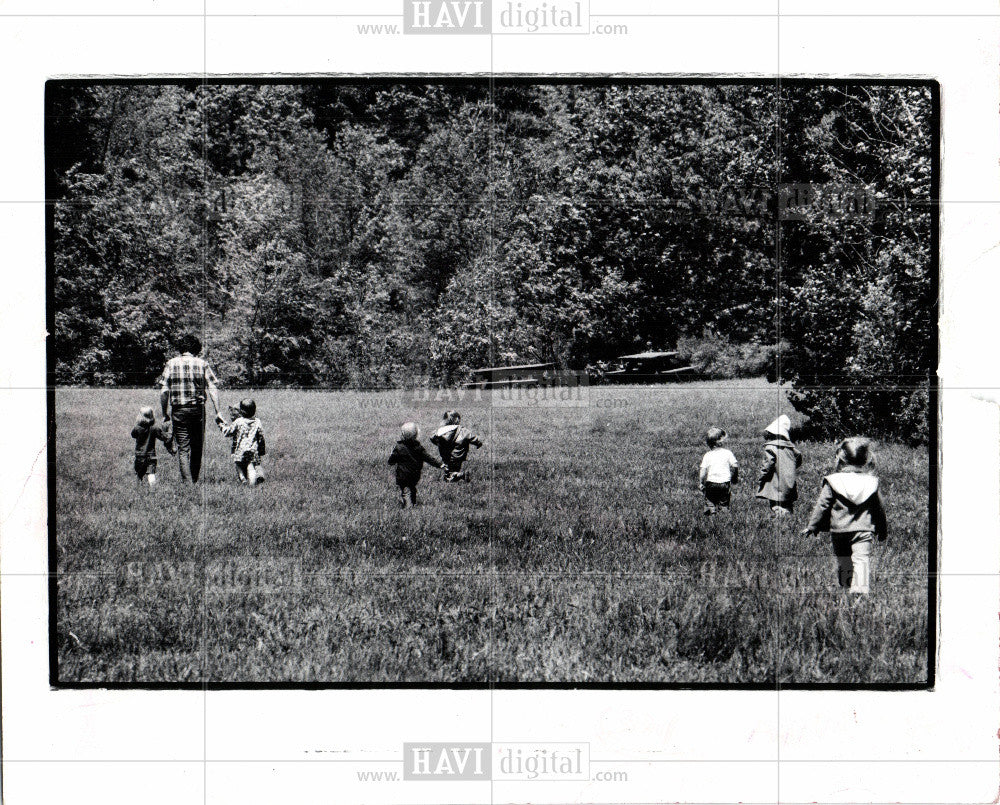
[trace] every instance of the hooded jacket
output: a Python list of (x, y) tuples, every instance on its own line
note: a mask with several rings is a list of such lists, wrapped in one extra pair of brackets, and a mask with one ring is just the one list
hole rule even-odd
[(426, 452), (425, 448), (416, 440), (400, 440), (396, 443), (388, 460), (389, 465), (395, 465), (396, 481), (399, 486), (404, 487), (416, 486), (420, 479), (424, 462), (440, 468), (442, 463)]
[(802, 453), (786, 438), (775, 438), (765, 443), (763, 460), (761, 465), (758, 486), (757, 497), (784, 504), (791, 503), (797, 499), (797, 469), (802, 463)]
[(874, 532), (880, 540), (887, 537), (887, 523), (885, 513), (878, 490), (879, 482), (875, 476), (864, 472), (859, 468), (846, 467), (841, 470), (824, 477), (821, 490), (806, 529), (813, 532), (826, 531), (833, 533)]
[(482, 441), (470, 431), (458, 425), (443, 425), (436, 430), (430, 441), (437, 446), (442, 460), (450, 467), (460, 468), (468, 456), (470, 445), (474, 445), (478, 448), (482, 446)]

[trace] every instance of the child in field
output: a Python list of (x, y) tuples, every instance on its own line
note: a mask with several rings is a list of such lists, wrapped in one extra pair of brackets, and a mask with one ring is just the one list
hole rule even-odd
[(140, 409), (130, 436), (135, 439), (135, 453), (134, 468), (139, 485), (145, 479), (149, 487), (155, 486), (157, 482), (156, 473), (157, 466), (156, 447), (156, 440), (162, 441), (170, 454), (175, 454), (171, 434), (168, 428), (156, 424), (153, 408), (148, 406)]
[(842, 441), (838, 447), (836, 472), (824, 478), (820, 494), (803, 534), (815, 535), (821, 531), (829, 531), (838, 569), (838, 580), (841, 587), (857, 594), (869, 594), (870, 557), (873, 540), (884, 541), (887, 537), (887, 521), (878, 489), (879, 481), (869, 470), (869, 442), (861, 438), (850, 438)]
[(728, 510), (731, 502), (731, 486), (739, 482), (739, 464), (732, 452), (721, 446), (727, 440), (727, 434), (722, 428), (710, 427), (705, 437), (709, 450), (703, 457), (700, 467), (700, 487), (706, 499), (705, 515), (712, 515), (719, 509)]
[(417, 505), (416, 487), (421, 477), (423, 462), (438, 468), (443, 466), (442, 462), (427, 453), (419, 441), (419, 431), (416, 423), (408, 422), (401, 427), (401, 437), (394, 447), (388, 461), (388, 465), (395, 465), (396, 482), (399, 489), (399, 501), (402, 508)]
[(431, 442), (437, 446), (442, 460), (446, 468), (445, 481), (452, 482), (463, 481), (469, 481), (467, 473), (462, 471), (462, 466), (468, 457), (470, 446), (474, 446), (478, 449), (482, 447), (483, 443), (479, 437), (460, 425), (461, 417), (457, 411), (446, 411), (441, 425), (431, 438)]
[(794, 502), (797, 498), (797, 470), (802, 464), (802, 455), (789, 439), (790, 421), (788, 415), (781, 415), (766, 428), (763, 460), (761, 465), (756, 496), (769, 502), (772, 513), (780, 517), (790, 515), (793, 511)]
[(238, 407), (229, 406), (229, 410), (232, 422), (227, 424), (221, 414), (216, 413), (216, 421), (223, 435), (231, 437), (232, 442), (231, 447), (232, 456), (241, 484), (254, 486), (265, 481), (261, 466), (261, 458), (267, 453), (262, 425), (256, 414), (256, 407), (254, 399), (246, 398), (241, 401)]

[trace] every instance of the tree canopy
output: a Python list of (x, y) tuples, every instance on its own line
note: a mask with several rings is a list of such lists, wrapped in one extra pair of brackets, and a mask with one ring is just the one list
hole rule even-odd
[[(818, 427), (926, 439), (929, 383), (936, 352), (932, 98), (928, 86), (812, 83), (760, 84), (538, 83), (498, 79), (457, 83), (379, 82), (260, 85), (178, 83), (123, 85), (49, 82), (46, 95), (47, 185), (54, 223), (55, 380), (72, 384), (147, 384), (158, 374), (176, 333), (197, 329), (222, 380), (235, 385), (377, 388), (416, 382), (455, 383), (474, 366), (544, 361), (579, 370), (648, 344), (666, 348), (690, 338), (720, 338), (746, 350), (779, 345), (780, 375), (793, 383), (793, 401)], [(780, 210), (781, 186), (791, 184), (862, 187), (876, 203), (870, 214), (821, 213), (790, 221)]]

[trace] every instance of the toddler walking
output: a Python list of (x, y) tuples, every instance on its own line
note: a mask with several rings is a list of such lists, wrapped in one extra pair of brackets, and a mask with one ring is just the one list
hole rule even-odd
[(467, 429), (461, 426), (461, 417), (458, 411), (445, 411), (441, 426), (435, 431), (430, 441), (437, 446), (442, 460), (446, 468), (445, 480), (449, 482), (469, 481), (468, 474), (462, 468), (469, 455), (470, 446), (474, 446), (478, 449), (482, 447), (483, 443), (479, 437)]
[(399, 490), (399, 503), (402, 508), (418, 505), (416, 488), (421, 476), (423, 464), (427, 463), (437, 468), (442, 468), (442, 462), (430, 455), (419, 441), (419, 431), (416, 423), (408, 422), (401, 426), (401, 438), (395, 445), (388, 460), (388, 465), (395, 465), (396, 484)]
[(887, 522), (879, 491), (879, 480), (868, 471), (869, 461), (869, 442), (862, 438), (848, 438), (841, 442), (836, 452), (837, 464), (836, 472), (824, 478), (819, 496), (803, 534), (814, 535), (822, 531), (830, 531), (833, 551), (837, 561), (839, 585), (852, 593), (865, 595), (869, 594), (870, 576), (870, 558), (873, 541), (877, 538), (881, 542), (887, 539)]
[(797, 471), (802, 463), (802, 454), (790, 440), (790, 418), (786, 415), (780, 415), (765, 430), (764, 454), (758, 481), (757, 497), (768, 501), (772, 512), (777, 516), (782, 517), (792, 514), (794, 502), (797, 498)]
[(255, 401), (249, 397), (241, 400), (238, 407), (230, 406), (229, 411), (233, 418), (232, 422), (227, 424), (221, 414), (216, 413), (216, 421), (223, 435), (231, 437), (232, 442), (231, 447), (233, 461), (241, 484), (254, 486), (265, 481), (261, 466), (261, 459), (266, 453), (266, 445), (262, 425), (256, 414)]
[(733, 453), (721, 446), (727, 439), (727, 432), (717, 427), (710, 427), (705, 437), (709, 450), (703, 457), (700, 467), (700, 487), (706, 499), (705, 514), (711, 516), (719, 509), (728, 510), (731, 502), (731, 485), (738, 483), (739, 473), (739, 465)]
[(175, 451), (171, 434), (168, 428), (156, 424), (153, 407), (141, 407), (130, 436), (135, 440), (135, 449), (134, 468), (137, 478), (137, 482), (140, 486), (144, 479), (149, 487), (154, 487), (157, 482), (156, 472), (157, 468), (156, 440), (162, 441), (169, 453), (173, 455)]

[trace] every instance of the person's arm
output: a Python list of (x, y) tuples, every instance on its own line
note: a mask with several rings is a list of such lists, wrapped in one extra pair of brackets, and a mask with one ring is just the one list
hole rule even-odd
[(441, 468), (443, 466), (443, 462), (429, 454), (421, 445), (419, 448), (421, 455), (423, 461), (437, 468)]
[(738, 462), (735, 458), (735, 456), (731, 456), (731, 461), (730, 465), (731, 473), (731, 483), (734, 485), (738, 484), (739, 480), (739, 466)]
[(138, 424), (136, 424), (131, 431), (131, 437), (135, 439), (140, 437), (141, 433), (141, 426)]
[(398, 451), (398, 446), (394, 446), (392, 451), (388, 460), (389, 465), (397, 464), (399, 460)]
[(703, 458), (700, 468), (699, 475), (699, 484), (702, 490), (704, 490), (705, 484), (707, 479), (708, 467), (706, 462)]
[(758, 479), (758, 488), (762, 487), (772, 476), (776, 465), (776, 456), (772, 451), (764, 448), (764, 456), (760, 467), (760, 471)]
[(803, 456), (801, 452), (797, 450), (794, 451), (796, 468), (802, 467), (803, 460)]
[(470, 439), (470, 443), (478, 449), (482, 447), (483, 443), (481, 439), (478, 435), (473, 434)]
[(821, 491), (813, 509), (809, 520), (807, 526), (803, 529), (803, 533), (815, 534), (829, 527), (829, 513), (835, 499), (835, 495), (831, 486), (825, 480), (822, 485)]
[(258, 447), (258, 452), (260, 456), (266, 456), (266, 447), (264, 434), (262, 428), (260, 428), (257, 435)]
[(218, 416), (219, 413), (219, 404), (217, 386), (217, 379), (211, 367), (205, 364), (205, 373), (206, 391), (212, 402), (215, 411)]
[(165, 382), (160, 391), (160, 402), (161, 410), (164, 421), (169, 422), (170, 420), (169, 403), (169, 390)]
[(887, 538), (887, 517), (878, 491), (877, 490), (871, 498), (872, 504), (872, 514), (875, 531), (878, 541), (885, 541)]
[(163, 442), (168, 452), (172, 455), (176, 452), (173, 444), (172, 437), (165, 432), (163, 428), (157, 427), (154, 436)]

